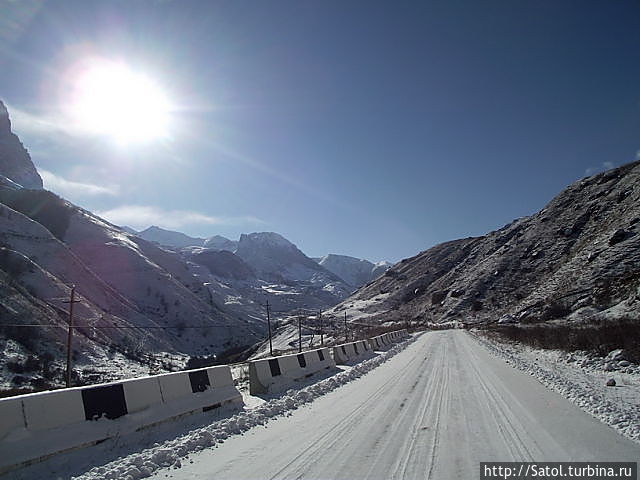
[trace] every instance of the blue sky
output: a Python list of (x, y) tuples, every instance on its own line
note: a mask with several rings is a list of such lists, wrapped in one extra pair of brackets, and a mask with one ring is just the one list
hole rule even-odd
[[(374, 260), (400, 260), (445, 240), (488, 233), (518, 217), (535, 213), (565, 186), (589, 174), (635, 160), (640, 146), (640, 3), (636, 1), (381, 1), (104, 1), (10, 2), (0, 0), (0, 98), (8, 104), (14, 125), (50, 189), (112, 221), (141, 228), (154, 224), (200, 236), (219, 234), (236, 239), (243, 232), (276, 230), (311, 256), (338, 253)], [(101, 135), (87, 135), (66, 124), (61, 114), (73, 62), (87, 54), (118, 60), (156, 80), (173, 104), (169, 135), (154, 142), (123, 146)]]

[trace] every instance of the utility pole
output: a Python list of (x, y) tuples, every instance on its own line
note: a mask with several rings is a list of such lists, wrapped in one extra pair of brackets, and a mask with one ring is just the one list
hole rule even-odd
[(345, 338), (346, 343), (348, 341), (348, 337), (347, 320), (347, 314), (345, 310), (344, 315), (344, 320)]
[(301, 322), (302, 316), (298, 316), (298, 321), (299, 339), (299, 347), (298, 352), (300, 353), (302, 350), (302, 333)]
[(319, 313), (320, 331), (321, 347), (323, 347), (324, 346), (323, 333), (322, 313), (322, 310), (320, 310)]
[(273, 356), (272, 339), (271, 327), (270, 320), (270, 307), (268, 299), (267, 300), (266, 304), (267, 316), (268, 326), (269, 340), (270, 356)]
[(76, 286), (72, 284), (70, 295), (70, 301), (64, 301), (64, 303), (69, 303), (68, 333), (67, 338), (67, 350), (66, 373), (66, 386), (68, 389), (71, 385), (71, 370), (72, 372), (71, 363), (72, 340), (73, 324), (73, 307), (74, 303), (78, 303), (80, 301), (75, 300), (75, 294)]

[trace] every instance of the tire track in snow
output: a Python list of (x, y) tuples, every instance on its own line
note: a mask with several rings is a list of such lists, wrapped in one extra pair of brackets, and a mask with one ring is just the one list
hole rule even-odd
[[(402, 461), (398, 464), (391, 478), (396, 479), (414, 478), (417, 473), (427, 471), (427, 478), (432, 478), (433, 469), (437, 459), (437, 451), (439, 444), (442, 414), (448, 412), (449, 394), (447, 386), (449, 382), (450, 369), (445, 367), (441, 369), (438, 374), (429, 376), (425, 388), (427, 394), (422, 401), (421, 409), (418, 421), (414, 423), (407, 447), (404, 449)], [(432, 359), (436, 357), (433, 367), (444, 367), (447, 354), (447, 346), (441, 342), (437, 344), (439, 351), (431, 356)], [(425, 421), (432, 418), (433, 427), (428, 427)], [(427, 459), (429, 463), (423, 462), (416, 464), (416, 459)], [(434, 433), (431, 439), (426, 433), (430, 430)], [(436, 368), (430, 368), (431, 372), (439, 370)]]
[[(290, 461), (269, 478), (273, 480), (279, 478), (297, 478), (321, 461), (327, 461), (320, 456), (320, 452), (340, 451), (339, 445), (345, 443), (345, 437), (349, 436), (362, 420), (362, 414), (373, 406), (379, 403), (380, 399), (392, 391), (400, 380), (397, 376), (392, 376), (379, 386), (373, 394), (368, 397), (366, 401), (349, 411), (346, 415), (336, 418), (336, 423), (320, 437), (315, 439)], [(418, 361), (419, 357), (415, 356), (407, 363), (407, 369)], [(402, 416), (408, 415), (407, 409), (403, 409)], [(403, 422), (393, 422), (398, 425)], [(370, 471), (374, 468), (370, 466)], [(425, 358), (422, 363), (426, 362)]]
[[(526, 432), (521, 423), (517, 423), (517, 417), (513, 412), (508, 402), (506, 402), (503, 396), (498, 393), (493, 382), (487, 380), (490, 375), (487, 371), (479, 372), (477, 365), (480, 359), (465, 343), (463, 347), (467, 355), (475, 360), (469, 363), (478, 381), (478, 385), (484, 393), (482, 400), (484, 403), (487, 411), (491, 412), (497, 432), (510, 453), (510, 461), (533, 461), (541, 453), (534, 440), (526, 435)], [(536, 447), (534, 453), (527, 447), (527, 443)], [(527, 437), (527, 442), (522, 438)]]

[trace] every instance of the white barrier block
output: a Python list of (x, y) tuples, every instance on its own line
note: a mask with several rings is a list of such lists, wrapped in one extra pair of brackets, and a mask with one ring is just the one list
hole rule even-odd
[(332, 348), (333, 356), (335, 363), (340, 364), (344, 364), (348, 362), (349, 361), (349, 357), (347, 352), (343, 345), (339, 345)]
[(174, 400), (192, 394), (191, 384), (187, 373), (183, 372), (178, 372), (174, 373), (164, 374), (156, 376), (158, 380), (163, 400), (166, 404)]
[(80, 389), (75, 388), (71, 389), (59, 390), (36, 393), (22, 396), (27, 428), (34, 431), (55, 428), (85, 421), (85, 412)]
[(144, 410), (154, 405), (162, 403), (162, 397), (159, 383), (157, 378), (153, 377), (144, 377), (142, 378), (127, 380), (122, 382), (126, 402), (127, 410), (129, 414)]
[(13, 430), (21, 428), (26, 428), (22, 407), (22, 401), (20, 397), (8, 397), (0, 400), (0, 440)]
[(227, 366), (221, 366), (219, 367), (211, 367), (207, 369), (208, 375), (212, 388), (219, 388), (225, 386), (234, 385), (233, 380), (230, 368)]
[[(319, 349), (299, 354), (292, 354), (278, 357), (274, 357), (253, 361), (249, 363), (250, 384), (250, 394), (266, 393), (272, 386), (285, 384), (288, 382), (298, 380), (312, 375), (326, 368), (335, 366), (335, 363), (331, 357), (328, 348)], [(303, 367), (297, 356), (299, 355), (304, 359)], [(319, 359), (322, 354), (323, 360)]]
[(359, 341), (351, 343), (335, 346), (332, 349), (334, 359), (336, 363), (345, 364), (361, 358), (371, 351), (368, 345), (368, 341)]

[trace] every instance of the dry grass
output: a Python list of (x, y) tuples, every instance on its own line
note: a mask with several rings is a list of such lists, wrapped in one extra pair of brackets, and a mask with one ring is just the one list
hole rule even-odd
[(613, 321), (597, 321), (586, 325), (556, 324), (510, 325), (497, 325), (487, 328), (486, 333), (538, 348), (549, 349), (558, 349), (566, 351), (586, 350), (591, 351), (603, 356), (615, 349), (622, 348), (627, 352), (627, 359), (635, 363), (640, 363), (640, 319), (625, 318)]

